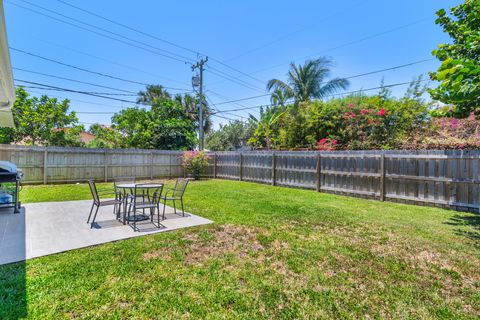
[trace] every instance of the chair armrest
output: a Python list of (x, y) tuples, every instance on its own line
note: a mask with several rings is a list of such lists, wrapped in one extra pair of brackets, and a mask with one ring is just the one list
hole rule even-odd
[(104, 190), (106, 191), (97, 191), (97, 193), (99, 197), (101, 196), (105, 196), (109, 195), (113, 196), (117, 195), (117, 193), (113, 191), (108, 191)]
[(174, 189), (171, 188), (164, 188), (164, 190), (166, 189), (166, 191), (162, 193), (161, 198), (166, 198), (169, 193), (173, 193)]

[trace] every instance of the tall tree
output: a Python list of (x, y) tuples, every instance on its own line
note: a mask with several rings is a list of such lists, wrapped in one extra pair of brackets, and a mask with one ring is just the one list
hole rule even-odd
[(269, 151), (272, 147), (272, 136), (274, 127), (285, 112), (281, 112), (275, 107), (267, 107), (265, 110), (261, 109), (260, 112), (260, 116), (257, 118), (252, 115), (250, 115), (249, 121), (256, 126), (255, 135), (248, 141), (252, 144), (262, 144), (262, 140), (265, 142), (265, 146)]
[(280, 89), (277, 89), (272, 92), (270, 100), (273, 106), (279, 106), (284, 107), (287, 102), (287, 101), (292, 97), (288, 95), (288, 92), (286, 92)]
[(342, 78), (334, 78), (327, 81), (331, 73), (332, 60), (323, 57), (318, 59), (306, 61), (304, 65), (296, 65), (293, 61), (290, 65), (290, 69), (287, 75), (288, 77), (286, 82), (278, 79), (272, 79), (267, 84), (267, 91), (273, 91), (280, 90), (286, 96), (295, 98), (296, 102), (305, 102), (315, 98), (321, 99), (329, 95), (345, 89), (349, 86), (349, 81)]
[(450, 16), (444, 9), (438, 10), (436, 23), (442, 27), (444, 31), (452, 38), (452, 43), (448, 44), (440, 44), (437, 49), (433, 51), (433, 55), (437, 57), (442, 63), (438, 70), (429, 74), (432, 80), (440, 81), (440, 85), (436, 88), (430, 91), (432, 98), (447, 104), (453, 104), (456, 108), (456, 116), (465, 117), (471, 112), (480, 113), (480, 103), (480, 0), (466, 0), (464, 3), (450, 9)]
[(178, 150), (183, 150), (192, 149), (196, 143), (195, 125), (185, 112), (182, 106), (171, 100), (156, 100), (150, 111), (143, 108), (128, 108), (121, 111), (112, 117), (112, 127), (120, 132), (124, 137), (125, 142), (128, 147), (151, 149)]
[(110, 127), (96, 123), (90, 126), (89, 132), (95, 136), (93, 140), (89, 142), (87, 146), (91, 148), (121, 148), (125, 146), (125, 137), (121, 133), (114, 129)]
[[(181, 95), (177, 94), (173, 99), (180, 105), (181, 105), (186, 113), (191, 119), (195, 124), (198, 129), (199, 116), (198, 107), (198, 97), (188, 94)], [(203, 111), (204, 127), (204, 131), (206, 135), (211, 129), (213, 124), (211, 118), (211, 111), (208, 106), (204, 106)]]
[(4, 128), (0, 129), (0, 140), (4, 143), (20, 142), (31, 145), (37, 145), (80, 146), (80, 139), (78, 133), (84, 128), (78, 125), (78, 120), (74, 111), (69, 112), (69, 100), (64, 100), (60, 102), (55, 98), (50, 98), (45, 95), (39, 97), (31, 97), (23, 88), (19, 87), (16, 91), (16, 100), (12, 110), (15, 126), (15, 128)]
[(226, 151), (237, 150), (246, 146), (249, 139), (253, 135), (251, 123), (246, 123), (239, 120), (236, 120), (224, 125), (220, 125), (220, 129), (212, 131), (206, 136), (206, 148), (213, 151)]
[(153, 105), (155, 100), (159, 99), (164, 100), (162, 99), (170, 100), (171, 96), (167, 91), (162, 85), (147, 85), (145, 91), (140, 91), (138, 94), (137, 103), (140, 104), (148, 105), (152, 106)]

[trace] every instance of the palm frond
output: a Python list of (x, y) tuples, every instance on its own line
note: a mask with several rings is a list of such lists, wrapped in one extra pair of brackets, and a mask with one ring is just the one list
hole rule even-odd
[(319, 88), (319, 90), (316, 95), (320, 98), (326, 97), (326, 96), (334, 94), (342, 90), (343, 90), (347, 89), (350, 84), (350, 83), (347, 79), (341, 78), (334, 78)]

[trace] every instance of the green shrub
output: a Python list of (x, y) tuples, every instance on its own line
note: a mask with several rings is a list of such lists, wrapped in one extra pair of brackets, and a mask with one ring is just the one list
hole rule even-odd
[(192, 175), (195, 180), (200, 179), (201, 175), (205, 173), (208, 167), (209, 159), (205, 152), (201, 151), (200, 152), (196, 151), (188, 151), (183, 153), (182, 159), (182, 163), (186, 172)]

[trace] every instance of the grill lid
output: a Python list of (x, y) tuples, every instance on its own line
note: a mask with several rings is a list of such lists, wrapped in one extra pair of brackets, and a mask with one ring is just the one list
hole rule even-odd
[(14, 163), (6, 161), (0, 161), (0, 173), (16, 173), (17, 171), (17, 167)]

